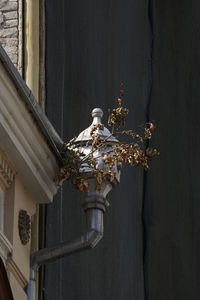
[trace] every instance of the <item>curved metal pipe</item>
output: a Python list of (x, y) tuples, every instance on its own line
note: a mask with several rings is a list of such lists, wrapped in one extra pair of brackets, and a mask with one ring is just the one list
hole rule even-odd
[(31, 267), (34, 271), (41, 265), (46, 263), (51, 262), (63, 257), (71, 254), (77, 252), (89, 249), (94, 248), (103, 236), (103, 216), (104, 212), (97, 208), (93, 208), (86, 211), (87, 225), (88, 229), (86, 233), (79, 238), (72, 241), (67, 242), (63, 242), (55, 246), (50, 247), (34, 252), (31, 256)]
[(86, 209), (87, 232), (79, 238), (72, 241), (67, 242), (63, 242), (55, 246), (42, 249), (33, 253), (31, 256), (31, 260), (30, 279), (27, 292), (28, 296), (28, 300), (35, 300), (36, 286), (36, 272), (39, 267), (40, 266), (47, 263), (52, 262), (58, 259), (69, 255), (78, 252), (94, 248), (103, 236), (103, 232), (104, 228), (103, 224), (104, 212), (101, 208), (93, 208)]
[(35, 300), (36, 296), (36, 271), (32, 269), (30, 269), (30, 278), (27, 289), (27, 299), (30, 300)]
[(32, 253), (31, 258), (30, 279), (28, 287), (28, 300), (35, 300), (36, 272), (39, 267), (40, 266), (47, 263), (52, 262), (58, 259), (72, 254), (78, 252), (94, 248), (98, 243), (102, 239), (104, 231), (104, 213), (108, 204), (106, 197), (111, 188), (109, 185), (104, 185), (101, 193), (96, 191), (90, 191), (87, 196), (83, 201), (82, 206), (86, 214), (87, 228), (87, 232), (81, 236), (77, 239), (67, 242), (63, 242), (55, 246), (49, 247)]

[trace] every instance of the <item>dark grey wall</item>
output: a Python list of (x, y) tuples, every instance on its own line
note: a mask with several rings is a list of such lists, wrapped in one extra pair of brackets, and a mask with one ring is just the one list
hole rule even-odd
[[(200, 292), (199, 262), (200, 228), (200, 188), (198, 182), (200, 140), (199, 136), (200, 122), (199, 117), (200, 71), (200, 18), (200, 4), (197, 0), (185, 1), (168, 0), (158, 1), (136, 0), (114, 0), (57, 1), (49, 0), (46, 4), (47, 38), (46, 68), (47, 74), (47, 114), (61, 136), (67, 140), (76, 135), (91, 123), (90, 111), (95, 107), (102, 107), (106, 113), (108, 108), (112, 107), (118, 92), (121, 79), (125, 82), (126, 104), (131, 110), (128, 126), (134, 127), (149, 118), (156, 121), (157, 129), (153, 142), (161, 151), (161, 157), (154, 161), (148, 174), (144, 175), (142, 170), (123, 170), (121, 183), (109, 196), (111, 204), (105, 216), (105, 237), (98, 247), (92, 251), (68, 257), (46, 267), (44, 300), (145, 300), (198, 300)], [(56, 197), (54, 203), (47, 207), (46, 244), (50, 245), (75, 237), (85, 229), (84, 217), (80, 206), (81, 196), (70, 184), (65, 184)]]
[(155, 6), (154, 25), (153, 83), (149, 114), (151, 119), (155, 119), (158, 127), (156, 141), (160, 145), (161, 153), (160, 160), (154, 163), (151, 171), (148, 175), (146, 186), (145, 212), (147, 245), (146, 260), (146, 275), (147, 299), (161, 300), (195, 300), (200, 298), (200, 187), (199, 180), (200, 160), (199, 156), (200, 150), (200, 139), (199, 135), (200, 125), (199, 113), (200, 109), (200, 2), (195, 0), (189, 1), (157, 1)]

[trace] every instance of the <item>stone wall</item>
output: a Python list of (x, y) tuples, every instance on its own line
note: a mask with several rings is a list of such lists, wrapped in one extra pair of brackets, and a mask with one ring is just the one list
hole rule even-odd
[(22, 65), (22, 56), (21, 52), (22, 46), (22, 32), (21, 11), (22, 13), (21, 4), (22, 0), (0, 0), (0, 42), (4, 48), (14, 64), (18, 69), (21, 73)]

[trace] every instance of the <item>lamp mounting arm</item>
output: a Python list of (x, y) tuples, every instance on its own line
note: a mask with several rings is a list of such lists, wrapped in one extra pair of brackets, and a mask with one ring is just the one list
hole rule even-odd
[(31, 268), (36, 271), (38, 268), (40, 266), (47, 263), (52, 262), (60, 258), (67, 256), (71, 254), (89, 249), (94, 248), (103, 236), (103, 221), (104, 213), (102, 209), (96, 208), (91, 208), (86, 210), (86, 214), (87, 224), (88, 229), (86, 233), (82, 235), (78, 238), (68, 242), (62, 242), (55, 246), (50, 247), (42, 249), (38, 251), (32, 253), (31, 258)]

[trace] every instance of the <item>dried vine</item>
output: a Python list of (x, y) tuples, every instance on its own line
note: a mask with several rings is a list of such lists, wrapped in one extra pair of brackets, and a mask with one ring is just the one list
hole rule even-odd
[[(64, 160), (64, 165), (60, 170), (59, 174), (56, 176), (55, 181), (58, 185), (62, 180), (69, 180), (82, 192), (87, 193), (89, 185), (88, 182), (87, 174), (80, 171), (84, 163), (90, 168), (92, 175), (95, 179), (96, 185), (96, 189), (100, 191), (104, 178), (112, 182), (115, 180), (115, 170), (114, 165), (120, 165), (121, 168), (127, 164), (133, 167), (136, 166), (142, 166), (146, 172), (149, 168), (149, 161), (155, 156), (159, 155), (159, 150), (149, 147), (145, 150), (145, 141), (150, 140), (155, 129), (155, 125), (152, 121), (139, 126), (139, 130), (142, 134), (137, 131), (131, 129), (125, 130), (125, 120), (129, 112), (128, 108), (123, 108), (122, 103), (123, 89), (121, 86), (120, 95), (117, 101), (117, 107), (113, 109), (109, 113), (108, 122), (108, 126), (111, 127), (111, 136), (118, 138), (119, 144), (112, 145), (112, 150), (109, 152), (106, 151), (106, 141), (109, 137), (102, 139), (98, 133), (105, 129), (103, 124), (93, 125), (90, 133), (91, 139), (87, 144), (91, 146), (91, 150), (89, 154), (85, 155), (80, 151), (75, 142), (76, 138), (74, 138), (68, 143), (64, 144), (62, 153)], [(101, 159), (104, 163), (100, 166), (98, 162), (100, 157), (94, 157), (95, 151), (101, 151)], [(121, 141), (122, 137), (128, 138), (129, 142)]]

